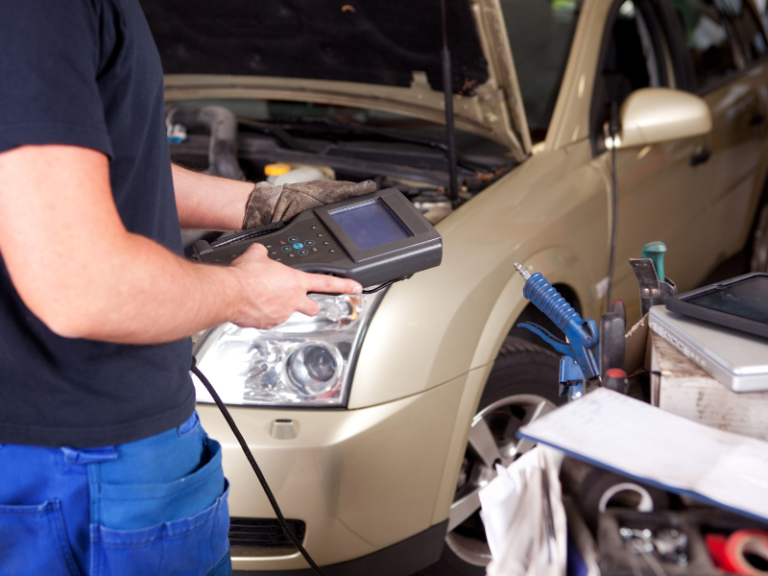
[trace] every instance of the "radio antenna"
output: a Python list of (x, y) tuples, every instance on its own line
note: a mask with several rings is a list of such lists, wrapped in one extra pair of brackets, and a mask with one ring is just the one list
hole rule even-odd
[(457, 162), (457, 157), (455, 140), (453, 106), (453, 90), (451, 60), (448, 45), (447, 18), (446, 13), (446, 0), (441, 0), (442, 32), (443, 47), (442, 50), (442, 61), (445, 107), (445, 119), (448, 144), (449, 176), (449, 196), (454, 209), (457, 207), (459, 199), (458, 193)]

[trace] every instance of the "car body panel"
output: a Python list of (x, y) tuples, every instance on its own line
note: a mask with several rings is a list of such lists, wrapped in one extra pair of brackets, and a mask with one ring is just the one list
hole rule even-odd
[[(465, 422), (457, 417), (466, 390), (482, 387), (483, 378), (474, 376), (474, 386), (467, 386), (468, 377), (464, 376), (422, 394), (360, 410), (282, 410), (278, 412), (255, 408), (231, 408), (232, 414), (248, 443), (286, 517), (307, 522), (305, 546), (320, 565), (341, 562), (374, 552), (420, 532), (434, 524), (440, 487), (444, 481), (449, 446), (456, 446), (455, 427), (463, 434)], [(225, 476), (238, 479), (230, 488), (229, 504), (232, 515), (259, 518), (273, 518), (274, 514), (239, 445), (215, 406), (197, 406), (208, 433), (222, 442)], [(288, 569), (306, 567), (298, 553), (288, 555), (248, 557), (244, 549), (233, 549), (234, 569)], [(269, 432), (275, 418), (292, 418), (298, 431), (295, 439), (274, 439)]]
[[(426, 390), (494, 360), (506, 332), (496, 333), (492, 342), (482, 337), (488, 323), (511, 325), (514, 313), (526, 305), (513, 263), (549, 249), (549, 260), (542, 258), (541, 265), (552, 262), (540, 271), (556, 279), (572, 280), (556, 267), (564, 261), (580, 262), (585, 271), (575, 277), (580, 278), (578, 289), (589, 313), (595, 312), (593, 286), (601, 279), (607, 264), (606, 236), (607, 185), (590, 163), (591, 153), (588, 141), (567, 149), (538, 154), (439, 223), (438, 228), (443, 237), (444, 260), (440, 267), (418, 274), (408, 281), (394, 285), (386, 295), (371, 323), (358, 360), (348, 406), (353, 409), (387, 402)], [(505, 316), (500, 320), (494, 313), (500, 298), (504, 298)], [(513, 294), (504, 289), (511, 283), (519, 289)]]
[(593, 88), (595, 84), (596, 70), (595, 62), (599, 59), (606, 19), (611, 8), (611, 2), (589, 0), (585, 0), (582, 5), (568, 61), (549, 129), (545, 141), (539, 145), (538, 150), (553, 150), (562, 149), (576, 142), (590, 138), (590, 117)]
[(710, 223), (712, 232), (710, 249), (718, 260), (722, 260), (738, 251), (743, 244), (743, 226), (735, 225), (748, 219), (753, 197), (761, 192), (760, 162), (765, 146), (767, 109), (764, 94), (768, 72), (768, 64), (759, 63), (741, 75), (736, 81), (709, 93), (705, 97), (713, 112), (714, 126), (712, 137), (713, 151), (711, 161), (712, 181), (715, 185), (710, 187), (708, 196), (712, 207)]

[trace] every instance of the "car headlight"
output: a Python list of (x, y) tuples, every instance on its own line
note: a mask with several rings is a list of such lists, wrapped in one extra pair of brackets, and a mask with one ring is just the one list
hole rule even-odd
[[(194, 343), (198, 366), (211, 382), (225, 403), (237, 405), (302, 406), (345, 406), (347, 401), (353, 366), (366, 330), (378, 302), (384, 292), (369, 295), (353, 296), (310, 295), (319, 303), (320, 311), (314, 318), (295, 312), (288, 321), (271, 330), (262, 330), (238, 327), (232, 324), (223, 324), (207, 331)], [(193, 376), (198, 402), (213, 403), (212, 398), (199, 380)]]

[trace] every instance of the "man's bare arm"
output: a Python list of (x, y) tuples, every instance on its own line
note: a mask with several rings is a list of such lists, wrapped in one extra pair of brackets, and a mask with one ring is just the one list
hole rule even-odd
[(172, 165), (175, 194), (181, 229), (240, 230), (242, 226), (247, 202), (254, 187), (253, 183), (243, 182), (197, 173), (180, 167), (176, 165)]
[(16, 290), (30, 310), (59, 335), (132, 344), (151, 344), (176, 340), (218, 323), (231, 321), (243, 326), (270, 328), (286, 320), (293, 311), (316, 315), (318, 305), (306, 295), (309, 291), (359, 293), (362, 288), (353, 281), (299, 272), (268, 259), (265, 249), (255, 244), (229, 268), (206, 266), (185, 261), (149, 239), (126, 231), (115, 207), (110, 188), (107, 157), (90, 149), (57, 146), (26, 146), (0, 154), (0, 250)]

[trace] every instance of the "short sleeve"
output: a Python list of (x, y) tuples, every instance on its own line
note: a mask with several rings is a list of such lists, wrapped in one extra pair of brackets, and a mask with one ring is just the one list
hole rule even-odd
[(99, 40), (99, 17), (93, 0), (2, 0), (0, 4), (0, 153), (24, 145), (59, 144), (87, 147), (104, 153), (111, 157), (112, 151), (98, 85), (100, 55)]

